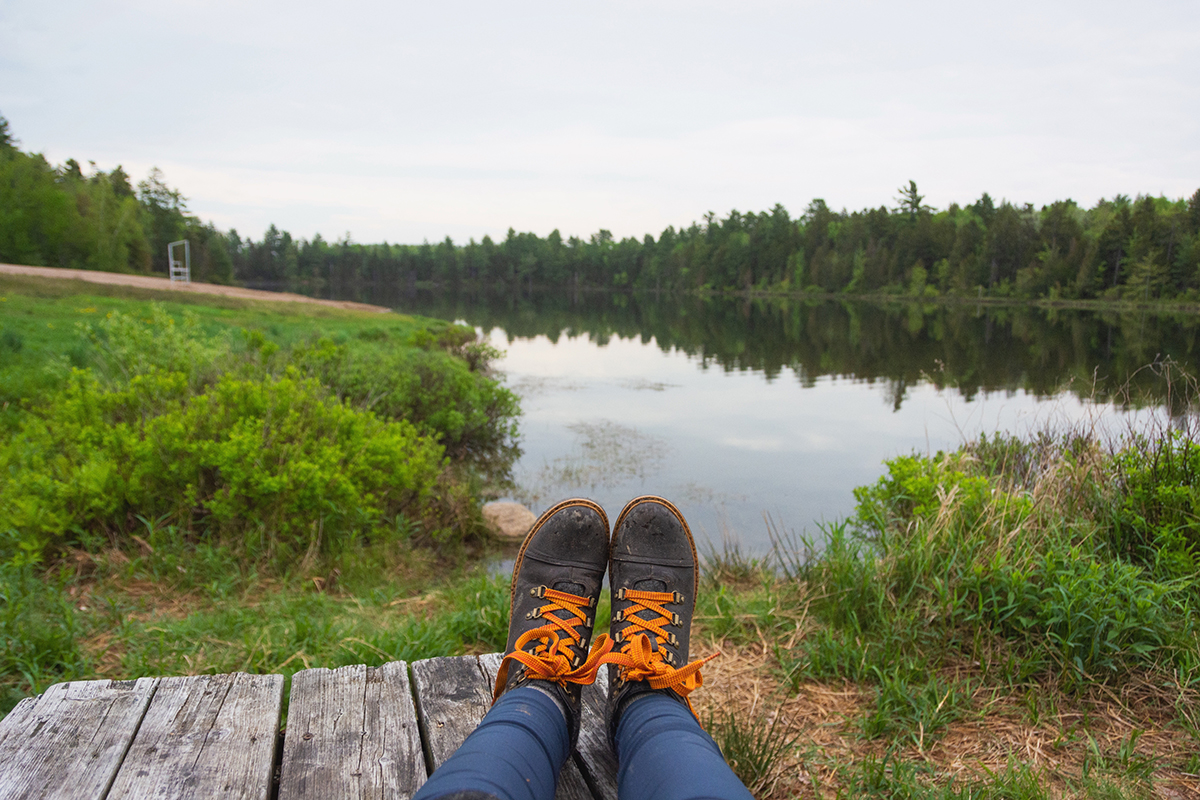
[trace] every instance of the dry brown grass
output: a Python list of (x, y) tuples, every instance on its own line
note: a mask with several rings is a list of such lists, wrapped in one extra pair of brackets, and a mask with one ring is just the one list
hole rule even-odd
[[(897, 747), (893, 754), (905, 760), (923, 762), (937, 784), (988, 782), (1015, 760), (1032, 767), (1051, 797), (1074, 797), (1085, 771), (1085, 763), (1099, 755), (1114, 761), (1131, 735), (1137, 737), (1132, 757), (1155, 762), (1150, 785), (1154, 794), (1165, 799), (1200, 798), (1200, 776), (1181, 769), (1196, 753), (1196, 742), (1175, 721), (1181, 689), (1134, 680), (1117, 689), (1099, 685), (1082, 698), (1070, 699), (1050, 685), (1024, 686), (1024, 694), (983, 687), (973, 696), (972, 712), (930, 740)], [(799, 733), (795, 748), (777, 763), (768, 790), (761, 800), (792, 797), (830, 797), (848, 789), (843, 780), (847, 768), (884, 755), (889, 742), (863, 738), (859, 722), (875, 702), (872, 686), (806, 681), (792, 691), (770, 651), (762, 646), (738, 647), (697, 637), (694, 655), (701, 657), (720, 651), (722, 655), (704, 667), (704, 687), (691, 697), (704, 720), (733, 715), (768, 726), (781, 714), (779, 730)], [(1200, 709), (1200, 697), (1184, 692), (1183, 701)], [(1041, 704), (1041, 719), (1033, 720), (1030, 699)]]

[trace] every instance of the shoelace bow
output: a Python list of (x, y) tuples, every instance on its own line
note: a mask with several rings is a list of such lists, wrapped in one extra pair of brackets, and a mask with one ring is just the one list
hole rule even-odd
[[(603, 635), (594, 644), (587, 658), (578, 667), (574, 666), (575, 655), (570, 648), (581, 644), (582, 634), (577, 627), (592, 624), (583, 608), (591, 606), (591, 599), (544, 587), (539, 587), (540, 597), (544, 597), (548, 602), (534, 611), (532, 616), (546, 619), (546, 625), (525, 632), (516, 640), (513, 651), (504, 657), (497, 674), (493, 702), (505, 688), (510, 662), (517, 661), (525, 666), (527, 678), (551, 681), (565, 687), (569, 683), (587, 685), (594, 682), (603, 656), (607, 655), (613, 646)], [(552, 612), (567, 611), (566, 617), (560, 617)]]
[[(678, 639), (663, 626), (681, 624), (679, 617), (665, 608), (665, 603), (682, 603), (682, 598), (671, 592), (656, 592), (625, 589), (621, 592), (620, 599), (631, 601), (632, 605), (622, 613), (620, 620), (630, 624), (621, 632), (621, 649), (600, 655), (599, 663), (617, 664), (622, 679), (626, 681), (646, 680), (653, 689), (671, 689), (683, 698), (694, 716), (699, 717), (687, 695), (704, 684), (700, 668), (721, 653), (716, 653), (680, 667), (672, 667), (667, 663), (663, 646), (668, 643), (674, 645)], [(658, 618), (644, 618), (637, 615), (641, 610), (657, 614)], [(596, 643), (597, 648), (609, 637), (601, 636)], [(650, 634), (654, 634), (656, 647), (651, 643)], [(613, 643), (605, 641), (610, 651)]]

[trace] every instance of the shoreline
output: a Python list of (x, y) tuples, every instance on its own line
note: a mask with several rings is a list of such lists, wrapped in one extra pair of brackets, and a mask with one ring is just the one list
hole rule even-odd
[[(558, 289), (580, 293), (618, 293), (630, 295), (656, 294), (765, 301), (824, 302), (862, 302), (877, 305), (895, 305), (1003, 307), (1030, 307), (1045, 310), (1075, 310), (1099, 312), (1140, 312), (1200, 314), (1200, 302), (1193, 300), (1166, 300), (1144, 301), (1103, 298), (1079, 299), (1053, 298), (1022, 298), (941, 294), (934, 296), (884, 293), (848, 294), (838, 292), (784, 291), (765, 289), (698, 289), (677, 292), (609, 287), (582, 286), (574, 289), (536, 285), (533, 290), (543, 292)], [(292, 302), (311, 304), (334, 308), (381, 313), (392, 312), (391, 308), (357, 301), (322, 299), (290, 292), (197, 282), (185, 283), (159, 276), (51, 267), (41, 267), (0, 263), (0, 274), (32, 276), (165, 291), (177, 291), (263, 301)], [(446, 291), (451, 287), (421, 280), (414, 288), (426, 291)], [(467, 280), (459, 288), (475, 291), (488, 290)]]
[(39, 267), (0, 263), (0, 274), (17, 275), (81, 281), (95, 284), (118, 285), (164, 291), (178, 291), (187, 293), (216, 295), (250, 300), (303, 303), (342, 309), (380, 313), (390, 313), (392, 309), (382, 306), (357, 302), (319, 299), (286, 292), (277, 292), (208, 283), (171, 281), (167, 278), (157, 276), (49, 267)]

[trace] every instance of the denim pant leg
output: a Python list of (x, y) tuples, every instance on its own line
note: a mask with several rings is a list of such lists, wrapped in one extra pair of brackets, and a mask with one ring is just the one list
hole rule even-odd
[(521, 687), (505, 693), (455, 753), (441, 765), (415, 795), (413, 800), (429, 800), (459, 796), (466, 798), (494, 797), (500, 800), (553, 800), (559, 771), (569, 754), (569, 735), (566, 719), (558, 704), (545, 693), (529, 687)]
[(752, 795), (729, 768), (715, 742), (701, 727), (686, 705), (661, 694), (647, 694), (632, 700), (623, 710), (616, 733), (618, 764), (618, 795), (621, 800), (753, 800)]

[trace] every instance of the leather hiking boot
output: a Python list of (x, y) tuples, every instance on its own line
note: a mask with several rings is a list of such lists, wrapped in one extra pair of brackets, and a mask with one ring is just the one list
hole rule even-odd
[(494, 700), (511, 688), (529, 685), (555, 697), (567, 712), (572, 746), (578, 737), (581, 686), (593, 683), (599, 667), (600, 650), (589, 658), (588, 653), (602, 581), (608, 560), (609, 526), (603, 508), (588, 499), (570, 499), (557, 504), (539, 516), (523, 542), (515, 562), (511, 589), (509, 634), (505, 654), (496, 677)]
[(703, 684), (699, 669), (708, 659), (687, 663), (691, 624), (699, 581), (695, 543), (686, 522), (676, 506), (661, 497), (645, 496), (631, 501), (622, 511), (615, 526), (610, 547), (609, 581), (611, 590), (612, 617), (610, 627), (613, 651), (600, 657), (600, 662), (609, 664), (610, 689), (608, 718), (610, 739), (615, 733), (617, 721), (625, 703), (646, 692), (663, 693), (687, 705), (695, 713), (686, 695)]

